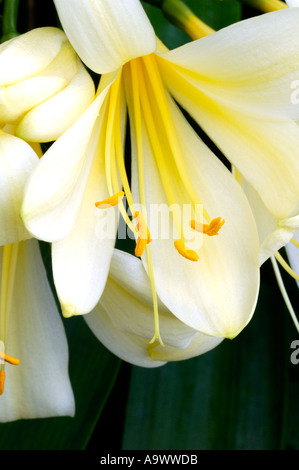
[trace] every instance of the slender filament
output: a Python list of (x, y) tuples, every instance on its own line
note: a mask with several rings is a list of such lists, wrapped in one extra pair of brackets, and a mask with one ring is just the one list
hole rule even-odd
[(286, 271), (287, 273), (297, 281), (299, 281), (299, 275), (296, 273), (295, 272), (284, 259), (279, 252), (275, 252), (275, 257), (280, 264)]
[(276, 278), (282, 295), (293, 322), (298, 333), (299, 333), (299, 322), (296, 316), (295, 312), (291, 303), (288, 295), (280, 272), (278, 264), (274, 256), (271, 256), (271, 260)]

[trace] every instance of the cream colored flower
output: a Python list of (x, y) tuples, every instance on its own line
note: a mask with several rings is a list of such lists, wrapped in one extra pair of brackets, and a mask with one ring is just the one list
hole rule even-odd
[[(39, 238), (52, 242), (53, 274), (59, 298), (66, 316), (88, 313), (97, 305), (106, 284), (117, 226), (105, 237), (107, 221), (103, 214), (112, 214), (111, 220), (117, 216), (116, 206), (122, 212), (137, 241), (136, 255), (141, 257), (150, 280), (154, 302), (154, 339), (161, 342), (158, 297), (167, 309), (190, 328), (211, 336), (232, 337), (239, 333), (249, 321), (254, 311), (259, 288), (258, 237), (252, 213), (243, 192), (230, 173), (203, 143), (187, 122), (174, 100), (173, 96), (197, 118), (197, 106), (204, 106), (200, 113), (209, 120), (214, 111), (212, 131), (222, 136), (222, 117), (218, 121), (218, 113), (223, 103), (223, 84), (213, 83), (213, 73), (219, 69), (217, 77), (221, 79), (221, 69), (229, 82), (228, 90), (233, 97), (234, 87), (229, 81), (229, 69), (218, 65), (218, 61), (226, 62), (241, 59), (254, 42), (256, 33), (264, 34), (268, 26), (256, 20), (244, 26), (235, 25), (228, 29), (174, 51), (165, 52), (161, 45), (157, 46), (155, 34), (139, 2), (134, 0), (119, 2), (115, 1), (55, 2), (63, 26), (70, 41), (88, 67), (102, 75), (96, 98), (89, 108), (65, 134), (57, 140), (44, 156), (30, 178), (25, 193), (22, 215), (28, 230)], [(242, 154), (249, 143), (245, 124), (237, 135), (234, 157), (238, 153), (252, 180), (259, 159), (252, 160), (254, 151)], [(132, 153), (132, 182), (125, 169), (123, 150), (127, 110), (130, 121)], [(164, 238), (161, 223), (150, 212), (160, 207), (168, 209), (161, 218), (171, 229)], [(251, 64), (256, 75), (265, 73), (268, 80), (267, 66), (261, 58)], [(123, 189), (134, 221), (127, 217), (120, 201)], [(218, 106), (199, 89), (209, 92), (211, 84), (217, 92)], [(261, 178), (272, 173), (265, 162), (261, 167)], [(254, 83), (248, 85), (246, 92), (256, 98)], [(190, 209), (189, 218), (184, 218), (184, 204)], [(218, 47), (227, 43), (227, 48), (218, 54)], [(249, 68), (244, 59), (242, 63), (246, 74)], [(235, 112), (238, 93), (232, 104)], [(231, 140), (234, 134), (231, 126), (229, 134)], [(193, 95), (193, 108), (188, 109)], [(267, 101), (265, 86), (261, 88)], [(191, 242), (190, 233), (196, 234)]]
[(37, 240), (26, 240), (26, 241), (0, 247), (0, 346), (0, 423), (20, 419), (51, 417), (56, 416), (74, 416), (74, 398), (68, 374), (68, 347), (63, 325), (48, 282)]
[(25, 182), (38, 161), (38, 157), (29, 145), (17, 137), (0, 131), (0, 314), (0, 423), (19, 419), (69, 415), (74, 416), (74, 398), (68, 374), (68, 348), (63, 326), (44, 268), (37, 240), (29, 240), (31, 236), (24, 227), (19, 215)]
[(35, 29), (5, 42), (0, 45), (0, 128), (9, 123), (16, 126), (16, 135), (28, 141), (41, 142), (46, 142), (54, 140), (66, 130), (87, 107), (92, 102), (94, 95), (94, 87), (93, 82), (62, 31), (52, 27), (44, 27)]

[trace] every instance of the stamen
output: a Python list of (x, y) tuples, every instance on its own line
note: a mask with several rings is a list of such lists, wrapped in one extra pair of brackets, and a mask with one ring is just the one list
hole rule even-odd
[(4, 361), (9, 363), (13, 365), (18, 365), (20, 364), (20, 360), (11, 356), (10, 356), (5, 353), (0, 351), (0, 360), (4, 360)]
[(174, 245), (177, 250), (182, 256), (191, 261), (198, 261), (199, 257), (197, 253), (193, 250), (192, 250), (187, 247), (186, 246), (183, 240), (176, 240), (174, 243)]
[(147, 226), (146, 222), (142, 214), (138, 211), (136, 211), (134, 215), (134, 217), (137, 223), (138, 237), (136, 244), (135, 253), (136, 257), (141, 257), (145, 249), (146, 245), (150, 243), (152, 241), (149, 230)]
[(298, 248), (299, 248), (299, 241), (294, 238), (291, 238), (290, 242), (295, 246)]
[(276, 278), (282, 295), (286, 305), (294, 324), (297, 331), (299, 334), (299, 322), (296, 316), (296, 314), (291, 303), (288, 295), (281, 275), (280, 272), (278, 264), (274, 256), (272, 254), (271, 259), (271, 260)]
[(191, 228), (198, 232), (201, 232), (209, 236), (214, 236), (219, 234), (219, 232), (220, 228), (224, 225), (225, 221), (224, 218), (222, 221), (221, 217), (217, 217), (219, 218), (215, 218), (208, 224), (203, 224), (195, 220), (191, 220), (190, 224)]
[[(160, 115), (162, 120), (167, 138), (170, 145), (175, 164), (179, 173), (181, 181), (193, 204), (201, 204), (196, 194), (188, 174), (182, 154), (180, 145), (172, 119), (163, 82), (155, 59), (153, 54), (142, 57), (147, 71), (154, 96), (156, 97), (156, 103), (160, 111)], [(209, 215), (203, 206), (203, 213), (206, 220), (210, 221)]]
[[(132, 215), (135, 212), (133, 199), (126, 171), (124, 160), (122, 135), (121, 132), (121, 122), (120, 117), (122, 113), (121, 110), (122, 92), (121, 87), (119, 87), (117, 95), (115, 116), (114, 121), (114, 131), (113, 129), (115, 152), (116, 161), (111, 167), (111, 180), (114, 191), (120, 192), (119, 181), (119, 177), (120, 175), (121, 183)], [(136, 230), (131, 221), (126, 211), (125, 206), (123, 200), (121, 200), (119, 208), (120, 212), (129, 229), (135, 234)]]
[(106, 209), (119, 204), (122, 200), (125, 194), (123, 191), (119, 191), (114, 195), (102, 201), (96, 202), (95, 205), (97, 208), (102, 209)]
[[(133, 93), (129, 92), (129, 96), (133, 96), (133, 100), (128, 102), (129, 114), (132, 124), (134, 125), (136, 138), (138, 180), (140, 201), (143, 207), (146, 206), (144, 172), (143, 138), (142, 121), (142, 112), (140, 100), (140, 80), (142, 80), (142, 75), (139, 60), (137, 59), (130, 62), (130, 71), (131, 81), (129, 80), (130, 85)], [(137, 228), (141, 235), (137, 240), (135, 252), (136, 256), (141, 256), (146, 247), (146, 254), (148, 269), (152, 292), (154, 320), (154, 335), (149, 344), (157, 343), (157, 342), (163, 346), (163, 342), (160, 334), (158, 300), (156, 290), (151, 249), (149, 245), (151, 238), (149, 230), (143, 216), (137, 211), (131, 212), (136, 219), (137, 224)], [(131, 105), (133, 109), (133, 113), (130, 113)], [(134, 119), (131, 118), (133, 115)]]
[(118, 97), (121, 80), (121, 73), (119, 73), (113, 85), (110, 89), (109, 94), (109, 103), (107, 113), (106, 129), (105, 142), (105, 164), (106, 180), (108, 188), (109, 194), (113, 195), (113, 187), (111, 178), (112, 170), (115, 164), (114, 154), (115, 136), (114, 134), (115, 130), (115, 113), (116, 113)]
[(279, 252), (276, 252), (274, 255), (277, 260), (280, 264), (286, 271), (287, 273), (297, 281), (299, 281), (299, 276), (289, 265), (280, 254)]
[(4, 391), (5, 376), (5, 372), (2, 368), (0, 371), (0, 395), (2, 395)]

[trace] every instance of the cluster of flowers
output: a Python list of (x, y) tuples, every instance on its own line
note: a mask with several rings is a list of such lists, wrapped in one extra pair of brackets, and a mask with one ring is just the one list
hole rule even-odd
[[(39, 28), (7, 41), (0, 46), (0, 184), (1, 188), (0, 233), (0, 340), (2, 345), (0, 371), (0, 419), (6, 421), (21, 418), (74, 414), (74, 400), (67, 370), (68, 354), (62, 323), (44, 270), (37, 239), (51, 243), (53, 278), (64, 317), (84, 314), (87, 324), (102, 343), (120, 358), (138, 366), (153, 367), (199, 355), (215, 347), (225, 338), (234, 338), (249, 322), (254, 312), (259, 290), (260, 266), (291, 240), (299, 226), (299, 106), (292, 102), (293, 85), (299, 78), (299, 9), (287, 9), (246, 20), (170, 51), (159, 41), (139, 1), (97, 0), (92, 2), (54, 0), (64, 32), (52, 27)], [(120, 215), (136, 241), (135, 256), (114, 248)], [(183, 108), (218, 147), (232, 165), (233, 172), (223, 164), (204, 143), (185, 118)], [(167, 219), (168, 235), (161, 236), (161, 217), (150, 217), (152, 206), (170, 208), (160, 216)], [(127, 174), (124, 151), (128, 127), (130, 131), (131, 174)], [(85, 66), (101, 76), (97, 92)], [(42, 156), (40, 143), (54, 142)], [(105, 229), (113, 219), (113, 231)], [(182, 208), (189, 207), (187, 220)], [(195, 238), (186, 237), (191, 230)]]

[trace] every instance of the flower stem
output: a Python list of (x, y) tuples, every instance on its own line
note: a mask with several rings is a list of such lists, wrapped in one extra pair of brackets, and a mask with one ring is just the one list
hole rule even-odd
[(283, 1), (277, 0), (241, 0), (241, 2), (258, 9), (266, 13), (283, 9), (287, 8), (287, 6)]
[(18, 35), (17, 26), (18, 11), (19, 5), (19, 0), (4, 0), (3, 17), (3, 28), (2, 32), (1, 43)]
[(187, 5), (181, 0), (163, 0), (162, 5), (162, 11), (165, 17), (172, 23), (176, 26), (184, 31), (194, 40), (195, 40), (208, 35), (214, 32), (212, 28), (199, 19)]

